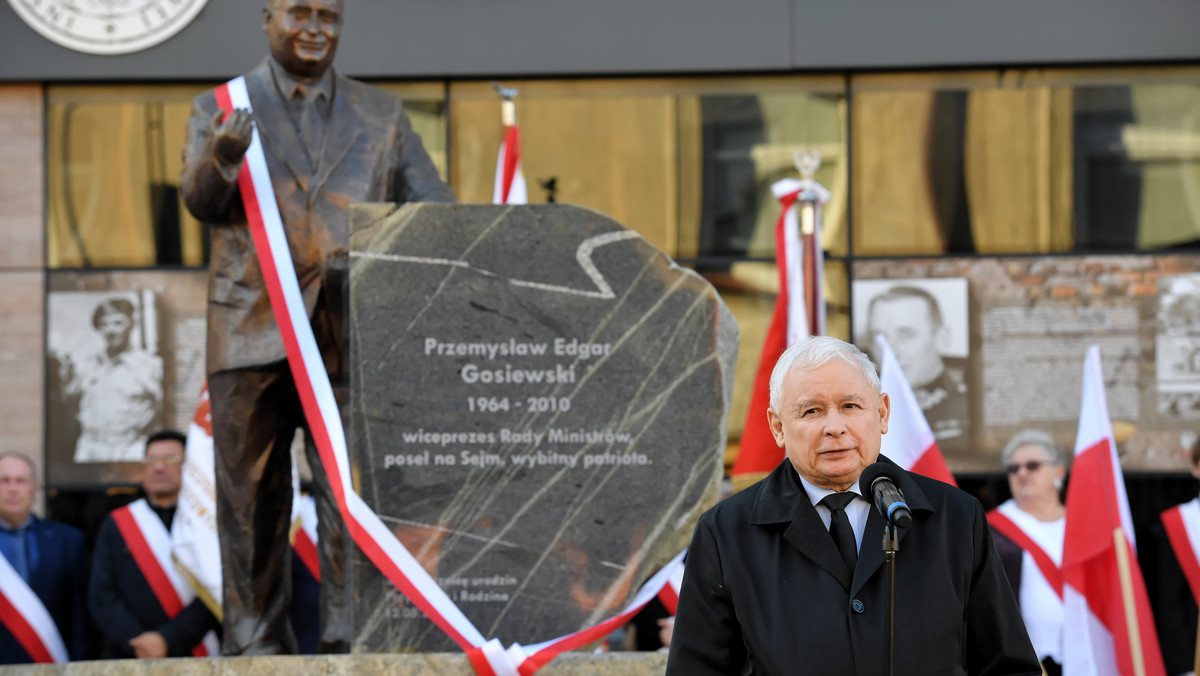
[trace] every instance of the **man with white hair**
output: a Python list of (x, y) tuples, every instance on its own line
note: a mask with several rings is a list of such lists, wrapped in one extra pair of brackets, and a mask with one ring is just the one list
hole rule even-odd
[(768, 674), (845, 676), (882, 673), (885, 665), (884, 640), (887, 585), (882, 547), (884, 522), (858, 478), (874, 462), (886, 463), (913, 514), (911, 527), (900, 530), (896, 568), (894, 657), (896, 675), (1038, 676), (1041, 671), (994, 548), (980, 503), (953, 486), (906, 472), (879, 455), (882, 435), (888, 428), (890, 405), (871, 360), (855, 347), (832, 337), (812, 337), (797, 342), (781, 356), (771, 376), (768, 421), (777, 444), (785, 450), (786, 459), (764, 480), (723, 501), (700, 518), (689, 550), (667, 670), (669, 676)]
[[(37, 518), (31, 513), (34, 499), (40, 487), (32, 460), (22, 453), (0, 451), (0, 559), (0, 594), (9, 606), (0, 615), (0, 664), (20, 664), (57, 658), (82, 659), (87, 657), (90, 639), (86, 608), (87, 558), (83, 535), (78, 530), (57, 522)], [(50, 620), (45, 624), (40, 623), (39, 618)]]

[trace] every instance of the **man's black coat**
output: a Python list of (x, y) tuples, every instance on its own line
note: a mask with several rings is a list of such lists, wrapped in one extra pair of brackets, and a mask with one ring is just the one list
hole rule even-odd
[[(882, 548), (883, 520), (875, 509), (870, 510), (855, 572), (851, 576), (789, 461), (785, 460), (766, 479), (717, 505), (700, 517), (687, 558), (667, 672), (668, 676), (738, 675), (743, 673), (830, 676), (877, 676), (884, 672), (884, 621), (886, 581)], [(898, 483), (914, 513), (914, 525), (901, 531), (896, 574), (895, 674), (902, 676), (956, 676), (1041, 675), (1041, 671), (991, 539), (982, 507), (973, 497), (952, 486), (898, 469)]]
[[(102, 659), (133, 658), (134, 652), (128, 641), (144, 632), (155, 631), (162, 635), (167, 644), (169, 657), (191, 656), (193, 647), (201, 641), (207, 632), (218, 629), (219, 623), (200, 599), (196, 598), (173, 618), (169, 618), (134, 559), (113, 518), (109, 515), (102, 524), (96, 543), (89, 596), (89, 605), (93, 619), (103, 639)], [(153, 508), (169, 529), (176, 508)]]

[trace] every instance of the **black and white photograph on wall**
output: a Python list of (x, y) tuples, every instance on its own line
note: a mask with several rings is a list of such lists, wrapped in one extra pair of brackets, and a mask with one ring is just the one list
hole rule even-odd
[(147, 435), (162, 426), (164, 397), (163, 360), (160, 351), (156, 297), (153, 291), (62, 291), (49, 293), (47, 312), (48, 406), (50, 457), (64, 459), (76, 465), (140, 463)]
[(971, 422), (967, 365), (970, 356), (968, 284), (965, 278), (891, 280), (875, 279), (855, 279), (852, 290), (854, 314), (855, 342), (879, 363), (874, 337), (882, 334), (890, 344), (943, 453), (954, 454), (969, 450)]
[(1200, 274), (1184, 274), (1161, 280), (1155, 362), (1158, 412), (1166, 416), (1181, 419), (1200, 419)]

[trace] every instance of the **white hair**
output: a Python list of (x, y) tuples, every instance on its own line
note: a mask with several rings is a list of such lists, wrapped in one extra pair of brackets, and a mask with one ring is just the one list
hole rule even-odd
[(882, 385), (875, 365), (870, 358), (857, 347), (839, 339), (827, 336), (815, 336), (801, 339), (789, 347), (779, 358), (772, 372), (769, 383), (770, 407), (778, 413), (781, 405), (783, 382), (786, 376), (793, 370), (812, 371), (824, 365), (835, 358), (839, 358), (858, 368), (877, 393), (882, 393)]
[(1024, 429), (1014, 435), (1005, 446), (1002, 452), (1002, 466), (1006, 467), (1011, 463), (1013, 455), (1018, 448), (1029, 445), (1042, 448), (1049, 463), (1056, 466), (1062, 465), (1062, 455), (1058, 445), (1050, 434), (1036, 429)]

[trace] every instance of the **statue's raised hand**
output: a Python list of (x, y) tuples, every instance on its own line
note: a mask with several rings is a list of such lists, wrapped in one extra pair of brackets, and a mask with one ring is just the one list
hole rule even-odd
[(217, 158), (226, 164), (239, 164), (251, 141), (253, 121), (250, 112), (244, 109), (235, 109), (225, 121), (220, 121), (225, 111), (218, 111), (212, 121), (213, 151)]

